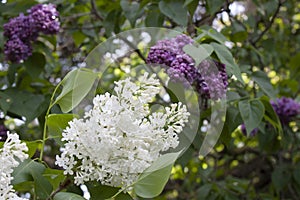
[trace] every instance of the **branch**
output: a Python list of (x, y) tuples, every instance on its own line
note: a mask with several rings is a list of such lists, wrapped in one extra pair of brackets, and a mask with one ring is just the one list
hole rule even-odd
[(91, 5), (92, 9), (91, 7), (91, 12), (100, 20), (102, 21), (103, 20), (102, 16), (98, 13), (95, 2), (95, 0), (91, 0)]
[(275, 20), (275, 19), (277, 16), (280, 10), (280, 8), (284, 2), (282, 2), (279, 0), (278, 3), (277, 7), (270, 21), (266, 26), (264, 30), (260, 33), (256, 39), (254, 39), (254, 38), (250, 40), (250, 43), (254, 45), (255, 47), (255, 45), (267, 32), (271, 27)]
[(127, 45), (133, 49), (144, 62), (146, 63), (146, 59), (142, 53), (135, 45), (125, 38), (123, 36), (117, 35), (117, 37), (124, 41)]

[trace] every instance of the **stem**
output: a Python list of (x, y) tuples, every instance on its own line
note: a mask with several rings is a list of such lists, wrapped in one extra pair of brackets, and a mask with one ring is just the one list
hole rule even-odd
[(62, 82), (62, 81), (55, 87), (57, 88), (55, 88), (50, 100), (50, 103), (45, 115), (45, 120), (43, 130), (42, 144), (39, 160), (42, 161), (43, 159), (43, 155), (44, 151), (45, 143), (47, 139), (47, 126), (48, 116), (50, 112), (51, 109), (55, 103), (56, 102), (52, 102), (54, 101), (54, 97), (56, 92), (60, 86)]

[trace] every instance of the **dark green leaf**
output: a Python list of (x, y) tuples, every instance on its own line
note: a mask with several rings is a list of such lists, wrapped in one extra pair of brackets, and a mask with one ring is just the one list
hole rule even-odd
[(33, 181), (32, 172), (33, 171), (38, 174), (42, 174), (44, 172), (45, 168), (46, 167), (42, 164), (34, 161), (30, 159), (26, 159), (28, 160), (23, 161), (19, 166), (15, 168), (13, 174), (11, 175), (15, 178), (12, 181), (12, 185), (28, 181)]
[(212, 15), (219, 10), (222, 6), (224, 2), (223, 0), (207, 0), (206, 2), (208, 7), (209, 13)]
[(186, 26), (188, 21), (187, 14), (187, 10), (183, 5), (184, 2), (180, 0), (163, 0), (159, 2), (159, 7), (162, 13), (178, 24), (184, 26)]
[(50, 196), (53, 189), (51, 184), (50, 183), (44, 176), (33, 169), (31, 169), (31, 174), (34, 180), (35, 195), (36, 194), (39, 200), (40, 199), (46, 199)]
[(263, 104), (260, 100), (256, 99), (252, 100), (244, 100), (239, 102), (239, 107), (240, 113), (245, 124), (246, 128), (248, 134), (250, 134), (252, 130), (258, 127), (264, 115), (265, 111), (264, 105)]
[(132, 27), (134, 27), (137, 19), (142, 13), (143, 10), (141, 9), (140, 8), (139, 4), (136, 2), (135, 1), (121, 0), (120, 4), (123, 10), (124, 14), (129, 21)]
[(270, 82), (269, 78), (268, 77), (265, 72), (260, 71), (256, 71), (252, 73), (252, 79), (257, 83), (264, 93), (272, 99), (275, 99), (276, 97), (276, 93), (273, 87)]
[(264, 118), (271, 124), (280, 132), (282, 132), (282, 129), (280, 120), (278, 116), (274, 110), (271, 104), (270, 103), (270, 99), (268, 97), (264, 96), (260, 98), (260, 99), (263, 104), (265, 108), (265, 111)]
[(13, 99), (8, 95), (3, 92), (0, 92), (0, 108), (2, 112), (4, 112), (5, 115), (7, 111), (7, 109), (8, 111), (13, 101)]
[(44, 172), (43, 173), (43, 177), (45, 177), (51, 184), (53, 188), (58, 188), (61, 182), (65, 179), (65, 175), (63, 174), (63, 170), (52, 169), (50, 168), (46, 168)]
[(280, 166), (276, 167), (272, 174), (272, 182), (274, 185), (277, 191), (279, 191), (283, 189), (289, 182), (291, 178), (291, 173), (287, 166)]
[(213, 46), (215, 52), (222, 63), (226, 65), (226, 69), (228, 74), (230, 75), (231, 74), (235, 76), (241, 83), (243, 83), (242, 76), (241, 78), (241, 73), (239, 68), (235, 62), (231, 53), (226, 46), (216, 43), (215, 44), (214, 42), (210, 44)]
[(199, 200), (202, 199), (206, 199), (210, 192), (212, 188), (212, 185), (210, 184), (206, 184), (202, 186), (197, 190), (197, 197)]
[(46, 63), (46, 59), (44, 54), (36, 52), (35, 51), (24, 63), (24, 64), (26, 67), (26, 69), (29, 74), (32, 78), (38, 78), (41, 73), (44, 69)]
[(43, 112), (47, 109), (47, 103), (44, 96), (35, 94), (25, 91), (19, 90), (15, 88), (10, 88), (6, 90), (3, 92), (13, 100), (8, 110), (8, 111), (17, 115), (26, 117), (26, 122), (28, 123), (32, 121), (33, 119), (37, 117)]

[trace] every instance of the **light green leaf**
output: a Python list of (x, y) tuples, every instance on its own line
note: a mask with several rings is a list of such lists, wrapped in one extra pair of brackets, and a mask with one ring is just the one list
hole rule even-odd
[(37, 150), (41, 148), (42, 141), (41, 140), (38, 140), (34, 141), (27, 141), (26, 144), (28, 148), (28, 152), (26, 153), (29, 155), (29, 159), (30, 158), (34, 155)]
[(56, 98), (55, 103), (60, 105), (61, 109), (64, 113), (66, 113), (70, 111), (80, 103), (82, 99), (86, 96), (91, 89), (94, 83), (98, 76), (98, 74), (94, 72), (82, 69), (77, 69), (68, 73), (64, 79), (62, 81), (63, 88), (61, 94)]
[(12, 181), (12, 185), (28, 181), (33, 181), (32, 171), (35, 171), (35, 173), (40, 174), (41, 174), (44, 172), (45, 168), (46, 167), (42, 164), (34, 161), (30, 159), (26, 159), (28, 160), (23, 161), (19, 166), (15, 168), (12, 174), (12, 175), (14, 178)]
[(68, 126), (68, 122), (72, 120), (76, 115), (72, 114), (51, 114), (47, 116), (47, 127), (48, 125), (50, 135), (56, 137), (61, 137), (62, 131)]
[(260, 71), (256, 71), (252, 73), (252, 78), (259, 86), (264, 93), (272, 99), (275, 99), (276, 97), (276, 93), (273, 87), (270, 82), (269, 78), (268, 77), (265, 72)]
[(86, 199), (81, 196), (80, 195), (68, 192), (61, 192), (57, 193), (54, 197), (53, 200), (84, 200)]
[(243, 83), (242, 76), (241, 78), (241, 73), (239, 68), (235, 62), (231, 53), (226, 46), (214, 42), (210, 44), (213, 46), (215, 52), (222, 63), (226, 65), (226, 69), (228, 74), (230, 75), (231, 74), (235, 75), (236, 78), (242, 83)]
[(165, 15), (178, 24), (184, 26), (186, 26), (188, 21), (187, 14), (187, 10), (183, 5), (184, 2), (180, 0), (163, 0), (159, 2), (159, 8), (164, 15)]
[(239, 102), (239, 107), (240, 113), (245, 124), (247, 133), (250, 134), (252, 130), (258, 127), (263, 117), (265, 112), (265, 108), (263, 104), (260, 100), (256, 99), (252, 100), (244, 100)]
[(163, 155), (156, 160), (152, 165), (141, 174), (136, 184), (134, 184), (134, 190), (137, 195), (144, 198), (152, 198), (158, 196), (163, 190), (163, 189), (169, 178), (172, 167), (174, 163), (180, 154), (181, 152), (182, 151), (175, 153), (170, 153)]
[(183, 47), (184, 52), (185, 52), (193, 58), (195, 62), (195, 66), (198, 66), (202, 61), (210, 56), (213, 51), (213, 47), (211, 45), (207, 44), (203, 44), (198, 46), (197, 47), (192, 45), (187, 45)]

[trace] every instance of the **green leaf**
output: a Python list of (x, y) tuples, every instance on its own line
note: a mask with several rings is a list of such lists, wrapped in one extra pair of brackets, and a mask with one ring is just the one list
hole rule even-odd
[(23, 161), (19, 166), (15, 168), (12, 174), (12, 175), (14, 178), (12, 181), (12, 185), (17, 184), (28, 181), (33, 181), (32, 171), (35, 171), (35, 173), (40, 174), (41, 174), (44, 172), (45, 168), (46, 167), (42, 164), (34, 161), (30, 159), (26, 159), (28, 160)]
[(47, 127), (48, 125), (50, 135), (54, 137), (58, 137), (61, 138), (62, 131), (68, 126), (68, 122), (72, 120), (76, 115), (72, 114), (51, 114), (47, 116)]
[[(102, 185), (98, 185), (96, 186), (88, 186), (88, 189), (91, 196), (90, 200), (107, 199), (108, 199), (113, 196), (117, 193), (119, 192), (120, 188), (118, 188)], [(121, 193), (117, 196), (116, 196), (114, 200), (132, 200), (131, 196), (127, 193)]]
[(132, 27), (134, 27), (137, 19), (140, 15), (141, 16), (143, 10), (139, 8), (141, 7), (140, 6), (137, 2), (125, 0), (121, 0), (120, 4), (123, 10), (124, 14), (129, 21)]
[(273, 87), (270, 82), (269, 78), (268, 77), (265, 72), (260, 71), (256, 71), (252, 73), (252, 79), (257, 83), (264, 93), (272, 99), (275, 99), (276, 97), (276, 93)]
[(272, 182), (275, 187), (276, 190), (279, 191), (283, 189), (290, 181), (291, 177), (291, 173), (288, 167), (286, 166), (281, 165), (281, 166), (276, 167), (272, 174)]
[(161, 14), (157, 5), (151, 5), (151, 7), (149, 7), (149, 10), (147, 15), (145, 19), (145, 25), (148, 27), (161, 27), (163, 24), (164, 20), (164, 16)]
[(178, 157), (180, 155), (181, 151), (176, 153), (171, 153), (165, 154), (161, 156), (148, 168), (141, 174), (138, 180), (134, 185), (134, 190), (137, 195), (144, 198), (152, 198), (158, 196), (163, 190), (163, 189), (169, 178), (172, 167), (174, 163)]
[(209, 13), (212, 15), (219, 10), (220, 10), (220, 9), (222, 6), (224, 2), (223, 0), (208, 0), (206, 1)]
[(242, 76), (241, 78), (241, 73), (239, 68), (235, 62), (231, 53), (226, 46), (214, 42), (210, 44), (213, 46), (215, 52), (222, 63), (226, 65), (226, 69), (228, 74), (233, 74), (237, 79), (238, 80), (242, 83), (243, 83)]
[(293, 177), (296, 182), (300, 185), (300, 163), (298, 163), (295, 167), (293, 171)]
[(244, 100), (239, 102), (239, 107), (240, 113), (245, 124), (247, 133), (250, 134), (252, 130), (258, 127), (263, 117), (265, 112), (265, 108), (263, 104), (260, 100), (256, 99), (252, 100)]
[(26, 65), (26, 70), (27, 70), (29, 75), (33, 78), (38, 78), (41, 73), (44, 69), (46, 63), (46, 59), (44, 54), (36, 52), (34, 52), (24, 63), (25, 67)]
[(31, 169), (31, 174), (34, 180), (34, 184), (35, 192), (38, 197), (38, 199), (46, 199), (50, 196), (53, 189), (52, 186), (48, 180), (39, 173), (33, 169)]
[(187, 45), (183, 47), (184, 52), (185, 52), (193, 58), (195, 62), (195, 66), (198, 66), (203, 60), (207, 58), (211, 55), (213, 51), (213, 47), (207, 44), (203, 44), (198, 46), (197, 47), (192, 45)]
[(94, 72), (86, 70), (81, 69), (77, 69), (68, 73), (64, 79), (62, 81), (63, 88), (62, 91), (55, 101), (55, 104), (59, 104), (61, 108), (62, 112), (66, 113), (70, 111), (80, 103), (82, 99), (86, 96), (91, 89), (94, 83), (98, 76), (98, 74)]
[(266, 121), (267, 121), (275, 127), (281, 134), (282, 132), (282, 128), (280, 120), (278, 116), (274, 110), (271, 104), (270, 103), (270, 99), (268, 97), (264, 96), (263, 95), (260, 99), (263, 104), (265, 108), (265, 112), (264, 117)]
[(63, 170), (52, 169), (50, 168), (46, 168), (44, 172), (43, 173), (43, 177), (45, 177), (51, 184), (53, 188), (58, 188), (61, 182), (65, 179), (65, 175), (63, 174)]
[(197, 190), (197, 197), (199, 200), (202, 199), (206, 199), (210, 192), (212, 188), (212, 184), (206, 184), (202, 186)]
[(187, 14), (187, 10), (183, 5), (184, 2), (180, 0), (163, 0), (159, 2), (159, 8), (163, 14), (178, 24), (184, 26), (186, 26), (188, 21)]
[(8, 110), (8, 111), (17, 115), (26, 117), (26, 122), (28, 123), (32, 121), (33, 119), (37, 117), (47, 109), (47, 105), (48, 103), (43, 95), (39, 95), (35, 94), (25, 91), (19, 90), (15, 88), (9, 88), (2, 92), (6, 95), (10, 97), (10, 99), (13, 99)]
[(80, 195), (68, 192), (61, 192), (57, 193), (54, 197), (53, 200), (84, 200), (86, 199), (81, 196)]
[(7, 111), (7, 109), (8, 111), (13, 101), (13, 99), (8, 95), (3, 92), (0, 92), (0, 108), (2, 112), (4, 112), (5, 115)]
[(42, 141), (41, 140), (37, 140), (35, 141), (30, 141), (26, 142), (27, 148), (28, 146), (28, 150), (27, 154), (29, 155), (29, 159), (30, 158), (34, 155), (37, 150), (41, 148)]

